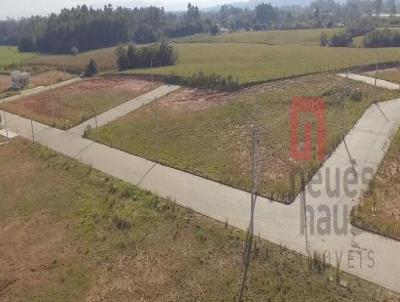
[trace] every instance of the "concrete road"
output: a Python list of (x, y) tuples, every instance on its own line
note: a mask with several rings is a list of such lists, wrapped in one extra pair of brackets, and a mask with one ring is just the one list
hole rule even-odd
[(377, 79), (370, 77), (360, 75), (351, 73), (347, 74), (338, 74), (338, 76), (345, 78), (349, 78), (353, 80), (362, 82), (379, 87), (384, 88), (391, 90), (400, 90), (400, 85), (398, 84), (379, 79)]
[(157, 99), (162, 97), (178, 89), (180, 86), (168, 85), (164, 85), (157, 88), (130, 101), (124, 103), (106, 112), (99, 115), (95, 118), (90, 119), (68, 130), (68, 132), (77, 134), (81, 136), (88, 125), (95, 129), (97, 121), (97, 127), (100, 127), (109, 123), (121, 117), (126, 115), (131, 112), (140, 108), (141, 107), (150, 103)]
[[(265, 239), (306, 255), (315, 251), (325, 254), (328, 262), (335, 266), (340, 262), (340, 269), (392, 290), (400, 294), (400, 258), (398, 254), (400, 247), (400, 242), (353, 228), (350, 224), (349, 217), (352, 207), (357, 204), (359, 197), (368, 185), (383, 158), (392, 138), (400, 123), (400, 99), (379, 104), (380, 109), (374, 105), (369, 108), (345, 139), (347, 146), (342, 142), (306, 188), (304, 207), (299, 196), (290, 206), (259, 197), (257, 201), (255, 216), (255, 233)], [(62, 131), (34, 122), (35, 137), (36, 141), (67, 156), (78, 160), (108, 174), (173, 200), (200, 213), (244, 230), (248, 228), (250, 217), (250, 194), (230, 187), (140, 158), (82, 138), (77, 134)], [(6, 114), (9, 128), (25, 138), (32, 139), (30, 121), (11, 114)], [(304, 208), (314, 216), (309, 215), (306, 224), (303, 218)], [(357, 173), (355, 177), (347, 150), (348, 148)], [(341, 184), (337, 192), (333, 190), (335, 183)], [(334, 184), (332, 179), (338, 179)]]

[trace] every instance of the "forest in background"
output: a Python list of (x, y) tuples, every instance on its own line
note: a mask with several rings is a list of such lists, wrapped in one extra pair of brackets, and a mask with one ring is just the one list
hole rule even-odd
[(239, 8), (229, 5), (222, 6), (219, 11), (211, 12), (201, 12), (198, 7), (189, 3), (186, 12), (178, 13), (167, 12), (162, 8), (152, 6), (144, 8), (134, 8), (114, 7), (110, 4), (101, 9), (94, 9), (85, 5), (63, 10), (58, 14), (52, 14), (48, 16), (34, 16), (18, 20), (10, 19), (0, 22), (0, 45), (18, 45), (21, 52), (28, 52), (70, 54), (132, 42), (139, 44), (150, 43), (168, 38), (174, 38), (192, 35), (198, 33), (210, 33), (215, 35), (222, 32), (271, 30), (278, 29), (320, 28), (346, 27), (354, 32), (363, 27), (367, 22), (373, 25), (368, 27), (372, 30), (377, 26), (386, 26), (391, 27), (400, 26), (399, 18), (379, 19), (373, 16), (383, 13), (395, 14), (397, 9), (395, 0), (350, 0), (343, 5), (332, 0), (317, 0), (307, 7), (284, 7), (278, 8), (266, 3), (262, 3), (256, 6), (254, 10)]

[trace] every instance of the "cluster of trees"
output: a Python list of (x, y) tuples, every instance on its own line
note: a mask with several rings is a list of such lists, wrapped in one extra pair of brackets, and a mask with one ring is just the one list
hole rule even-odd
[(400, 47), (400, 32), (395, 30), (384, 29), (382, 30), (376, 30), (368, 34), (364, 37), (363, 43), (364, 47), (370, 48), (383, 47)]
[(127, 48), (120, 46), (116, 49), (117, 61), (118, 66), (119, 70), (124, 70), (138, 68), (158, 67), (162, 66), (166, 66), (175, 64), (177, 57), (173, 47), (165, 40), (160, 43), (161, 44), (149, 46), (139, 48), (132, 44)]
[(85, 5), (79, 6), (69, 9), (64, 9), (58, 14), (52, 14), (47, 17), (36, 17), (25, 18), (18, 21), (10, 19), (0, 22), (0, 44), (7, 45), (18, 45), (21, 51), (52, 53), (62, 53), (66, 54), (113, 46), (131, 41), (138, 43), (151, 43), (169, 36), (181, 36), (206, 31), (204, 20), (200, 19), (200, 13), (198, 8), (189, 4), (187, 13), (180, 15), (165, 12), (163, 8), (154, 7), (138, 8), (133, 9), (120, 7), (114, 8), (110, 4), (101, 9), (94, 9)]

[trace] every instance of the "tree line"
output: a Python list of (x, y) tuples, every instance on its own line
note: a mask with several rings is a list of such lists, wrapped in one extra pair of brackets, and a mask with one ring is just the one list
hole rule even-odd
[[(334, 0), (316, 0), (308, 6), (302, 7), (284, 7), (278, 8), (268, 3), (260, 3), (251, 9), (236, 7), (232, 5), (223, 5), (218, 11), (204, 12), (200, 11), (198, 7), (189, 3), (185, 12), (179, 13), (167, 13), (162, 7), (130, 8), (107, 6), (101, 9), (96, 9), (84, 5), (62, 10), (59, 14), (52, 14), (48, 16), (35, 16), (18, 20), (9, 19), (4, 21), (0, 21), (0, 44), (11, 45), (19, 45), (20, 51), (36, 51), (46, 53), (76, 53), (99, 48), (114, 46), (120, 43), (127, 43), (132, 41), (139, 44), (151, 43), (165, 39), (191, 35), (198, 33), (210, 33), (215, 35), (221, 32), (270, 30), (279, 29), (320, 28), (346, 27), (346, 35), (355, 36), (372, 32), (371, 23), (374, 27), (391, 26), (400, 26), (400, 18), (377, 18), (373, 16), (383, 13), (396, 13), (397, 9), (394, 0), (348, 0), (345, 4)], [(342, 36), (334, 40), (344, 40)]]

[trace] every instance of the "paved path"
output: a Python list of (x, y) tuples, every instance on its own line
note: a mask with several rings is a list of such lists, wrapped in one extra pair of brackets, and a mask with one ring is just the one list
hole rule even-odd
[(30, 96), (38, 94), (42, 92), (49, 91), (50, 89), (54, 89), (62, 87), (83, 80), (79, 77), (77, 77), (66, 81), (60, 82), (56, 84), (49, 86), (40, 86), (29, 90), (23, 91), (22, 92), (20, 97), (20, 94), (19, 94), (4, 98), (0, 99), (0, 102), (10, 102), (16, 100), (18, 100), (21, 96), (23, 97)]
[(375, 85), (379, 87), (384, 88), (391, 90), (400, 90), (400, 85), (387, 81), (379, 79), (374, 79), (376, 78), (350, 73), (348, 74), (337, 74), (341, 77), (345, 78), (347, 77), (353, 80), (354, 80), (366, 83), (371, 85)]
[(155, 100), (172, 92), (178, 89), (180, 86), (168, 85), (164, 85), (157, 88), (130, 101), (124, 103), (104, 113), (99, 115), (95, 118), (90, 119), (75, 127), (68, 130), (68, 132), (73, 133), (80, 135), (83, 135), (85, 129), (89, 124), (92, 128), (96, 128), (96, 118), (97, 120), (97, 126), (99, 127), (107, 124), (115, 120), (120, 117), (124, 116), (133, 111), (138, 109), (143, 106), (150, 103)]
[[(307, 230), (319, 225), (320, 219), (327, 216), (326, 210), (334, 217), (336, 207), (340, 215), (346, 209), (345, 216), (341, 215), (331, 221), (332, 230), (326, 234), (318, 233), (308, 235), (306, 245), (306, 236), (301, 233), (303, 207), (299, 198), (289, 206), (258, 197), (255, 215), (255, 233), (263, 238), (304, 254), (316, 250), (329, 256), (328, 260), (334, 267), (339, 259), (341, 269), (400, 293), (400, 242), (388, 239), (374, 234), (351, 228), (347, 218), (352, 207), (357, 204), (358, 197), (367, 187), (367, 183), (358, 182), (349, 188), (356, 194), (350, 197), (341, 189), (336, 196), (328, 196), (325, 187), (328, 182), (327, 174), (334, 178), (333, 173), (343, 180), (351, 165), (343, 142), (321, 168), (321, 184), (312, 186), (313, 191), (321, 190), (321, 195), (312, 197), (310, 193), (306, 194), (306, 203), (308, 211), (314, 210), (315, 214), (314, 221), (308, 220)], [(59, 130), (34, 122), (35, 137), (36, 141), (54, 150), (113, 176), (173, 200), (200, 213), (244, 230), (248, 227), (250, 215), (250, 193), (239, 190), (140, 158), (85, 139), (76, 134)], [(358, 176), (366, 168), (376, 170), (388, 147), (391, 139), (400, 123), (400, 99), (379, 104), (380, 108), (384, 111), (389, 121), (382, 114), (376, 106), (371, 106), (345, 139), (352, 154)], [(31, 128), (29, 120), (7, 113), (8, 127), (27, 139), (31, 139)], [(341, 234), (333, 231), (333, 226), (340, 225), (343, 221), (348, 230)], [(310, 183), (305, 190), (309, 192)], [(316, 174), (313, 183), (318, 179)], [(326, 211), (321, 214), (321, 209)]]

